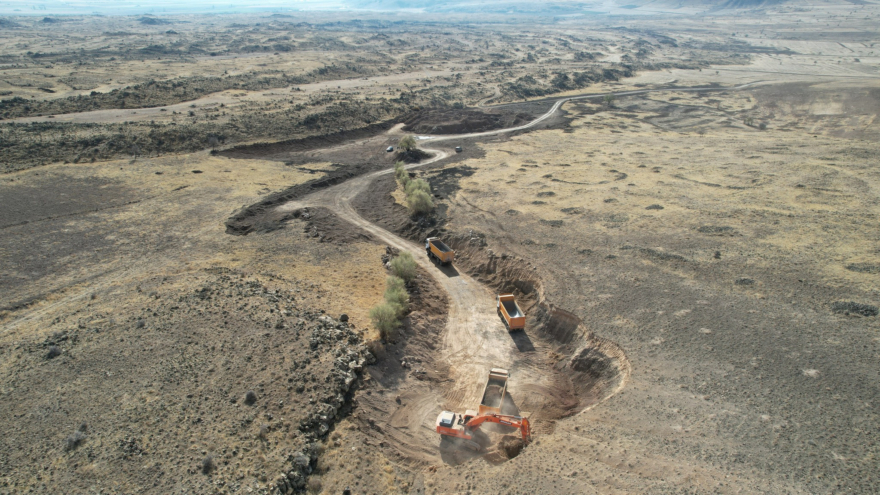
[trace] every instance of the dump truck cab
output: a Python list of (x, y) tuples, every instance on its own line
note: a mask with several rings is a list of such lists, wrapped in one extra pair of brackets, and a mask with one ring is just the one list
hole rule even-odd
[(455, 256), (455, 252), (438, 238), (436, 237), (428, 237), (425, 242), (425, 246), (426, 252), (429, 258), (436, 260), (442, 264), (446, 265), (452, 263)]
[(514, 294), (498, 294), (496, 298), (497, 309), (504, 321), (509, 331), (525, 329), (525, 316), (523, 312), (516, 302)]

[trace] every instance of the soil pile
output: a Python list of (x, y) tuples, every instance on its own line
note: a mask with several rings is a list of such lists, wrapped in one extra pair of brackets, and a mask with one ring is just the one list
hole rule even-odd
[(432, 109), (419, 112), (406, 117), (404, 130), (411, 133), (436, 135), (441, 134), (461, 134), (487, 131), (518, 126), (534, 120), (535, 116), (528, 113), (508, 110), (483, 111), (472, 109)]

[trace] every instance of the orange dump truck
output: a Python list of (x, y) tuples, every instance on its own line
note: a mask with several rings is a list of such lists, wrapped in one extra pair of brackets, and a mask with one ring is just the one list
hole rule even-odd
[(455, 256), (455, 252), (438, 238), (434, 237), (426, 238), (425, 247), (428, 257), (435, 259), (444, 265), (452, 263)]
[(497, 368), (491, 368), (489, 375), (480, 406), (479, 404), (478, 414), (483, 415), (492, 413), (496, 414), (500, 414), (506, 391), (509, 374), (508, 370)]
[(497, 309), (504, 319), (509, 330), (522, 330), (525, 326), (525, 318), (524, 314), (516, 302), (513, 294), (499, 294), (496, 299), (497, 303)]

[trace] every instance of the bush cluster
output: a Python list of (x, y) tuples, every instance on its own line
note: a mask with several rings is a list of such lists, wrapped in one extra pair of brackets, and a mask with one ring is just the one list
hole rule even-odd
[(429, 212), (435, 207), (431, 195), (431, 188), (429, 183), (422, 179), (411, 179), (402, 161), (395, 162), (395, 176), (398, 182), (405, 192), (407, 206), (411, 214), (416, 215), (424, 214)]
[(371, 309), (370, 314), (371, 321), (380, 333), (380, 337), (386, 340), (393, 338), (401, 323), (401, 318), (408, 312), (409, 300), (409, 294), (406, 288), (406, 283), (414, 279), (416, 275), (417, 265), (410, 252), (402, 252), (390, 262), (393, 275), (387, 276), (383, 302)]

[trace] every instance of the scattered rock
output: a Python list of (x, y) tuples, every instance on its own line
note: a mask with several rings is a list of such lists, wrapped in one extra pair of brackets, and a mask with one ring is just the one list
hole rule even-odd
[(880, 265), (865, 263), (854, 263), (846, 266), (846, 269), (852, 271), (861, 273), (876, 274), (880, 274)]
[(832, 311), (837, 314), (852, 315), (867, 317), (878, 316), (878, 307), (876, 306), (848, 301), (839, 301), (833, 303), (831, 306)]
[(749, 278), (741, 277), (742, 278), (737, 278), (734, 282), (735, 285), (744, 286), (750, 286), (755, 284), (754, 280)]
[(52, 359), (60, 355), (61, 354), (61, 350), (58, 346), (54, 345), (50, 345), (48, 349), (46, 356), (47, 359)]
[(721, 236), (724, 235), (735, 235), (736, 231), (733, 227), (725, 226), (713, 226), (710, 225), (706, 226), (701, 226), (697, 228), (697, 231), (704, 234)]
[(66, 438), (65, 449), (66, 451), (70, 451), (75, 449), (79, 446), (86, 440), (87, 436), (87, 425), (83, 422), (77, 429), (74, 433)]

